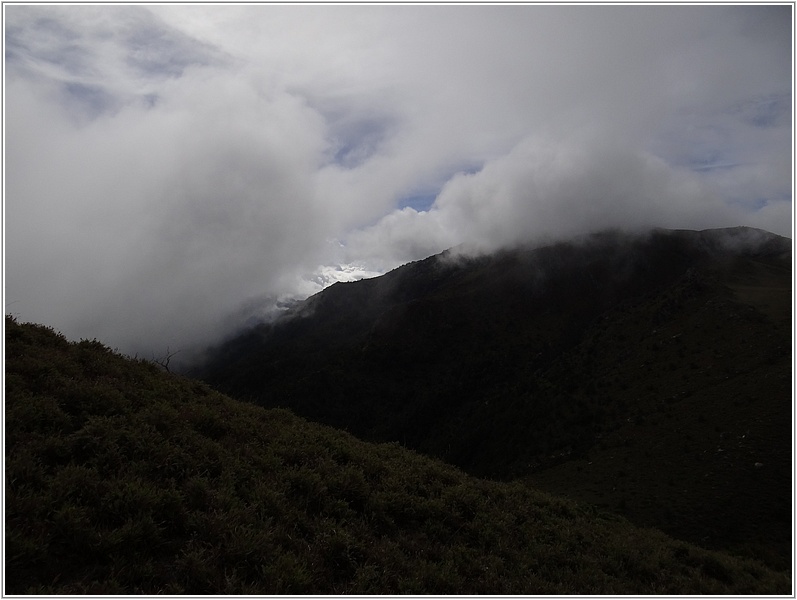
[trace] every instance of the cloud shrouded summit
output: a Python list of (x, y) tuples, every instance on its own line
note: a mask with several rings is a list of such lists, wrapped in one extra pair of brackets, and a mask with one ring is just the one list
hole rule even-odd
[(791, 6), (156, 6), (5, 6), (5, 247), (7, 312), (58, 328), (70, 337), (97, 337), (124, 351), (151, 355), (205, 343), (286, 296), (310, 294), (333, 280), (373, 274), (465, 242), (487, 250), (521, 241), (548, 240), (601, 228), (753, 226), (791, 235)]

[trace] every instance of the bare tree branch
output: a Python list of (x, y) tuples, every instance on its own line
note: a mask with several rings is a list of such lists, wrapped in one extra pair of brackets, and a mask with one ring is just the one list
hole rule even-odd
[(171, 352), (169, 347), (167, 345), (166, 353), (164, 357), (155, 358), (153, 355), (153, 362), (163, 367), (167, 372), (171, 372), (169, 366), (171, 360), (173, 356), (174, 356), (181, 351), (179, 350)]

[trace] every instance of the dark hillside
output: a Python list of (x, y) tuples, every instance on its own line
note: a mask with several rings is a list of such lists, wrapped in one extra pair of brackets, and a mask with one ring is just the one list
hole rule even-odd
[(790, 578), (753, 560), (743, 560), (674, 540), (657, 531), (638, 528), (619, 517), (533, 490), (525, 484), (482, 481), (393, 444), (371, 445), (340, 431), (303, 421), (286, 410), (268, 410), (224, 397), (201, 383), (165, 373), (149, 363), (123, 358), (94, 340), (73, 344), (46, 327), (21, 324), (5, 319), (5, 593), (54, 595), (169, 594), (212, 595), (312, 594), (789, 594)]
[(792, 409), (790, 399), (792, 380), (791, 343), (791, 271), (788, 264), (758, 259), (737, 259), (719, 281), (710, 282), (703, 293), (692, 294), (689, 289), (676, 287), (658, 300), (610, 313), (588, 330), (583, 341), (545, 374), (553, 380), (569, 379), (573, 397), (598, 396), (625, 418), (599, 433), (588, 454), (538, 469), (529, 479), (536, 486), (620, 512), (636, 522), (656, 526), (678, 537), (752, 556), (766, 557), (772, 564), (791, 565)]
[[(540, 248), (522, 248), (470, 259), (449, 252), (401, 267), (381, 278), (332, 286), (299, 306), (290, 319), (253, 329), (217, 348), (199, 372), (208, 383), (227, 393), (266, 406), (287, 406), (305, 417), (345, 429), (372, 441), (394, 441), (447, 461), (477, 475), (505, 479), (530, 476), (551, 489), (603, 504), (638, 521), (693, 540), (753, 555), (763, 552), (780, 567), (790, 561), (790, 440), (791, 290), (790, 240), (751, 228), (699, 231), (656, 230), (640, 237), (611, 232)], [(705, 469), (694, 457), (723, 447), (716, 441), (744, 435), (746, 452), (730, 470)], [(632, 447), (628, 465), (614, 467), (606, 460), (592, 461), (618, 439)], [(599, 467), (593, 481), (576, 469), (590, 462)]]

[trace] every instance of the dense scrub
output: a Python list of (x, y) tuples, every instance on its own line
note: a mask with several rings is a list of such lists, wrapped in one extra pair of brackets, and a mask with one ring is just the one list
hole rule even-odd
[(521, 484), (483, 481), (392, 444), (369, 444), (332, 428), (309, 423), (284, 410), (260, 408), (222, 396), (201, 383), (166, 373), (154, 365), (121, 357), (96, 341), (68, 342), (49, 328), (6, 320), (5, 498), (6, 502), (5, 591), (11, 594), (451, 594), (788, 594), (791, 578), (752, 560), (742, 560), (677, 541), (655, 530), (637, 528), (621, 518), (542, 493)]

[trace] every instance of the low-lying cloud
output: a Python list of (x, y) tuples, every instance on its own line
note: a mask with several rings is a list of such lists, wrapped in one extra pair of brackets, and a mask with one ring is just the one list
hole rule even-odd
[(788, 235), (792, 202), (770, 202), (751, 213), (747, 207), (728, 202), (711, 183), (691, 169), (674, 167), (652, 154), (614, 145), (609, 136), (597, 136), (590, 140), (555, 141), (536, 138), (526, 139), (505, 156), (488, 163), (478, 173), (454, 175), (444, 186), (430, 210), (420, 212), (408, 209), (390, 214), (375, 225), (352, 234), (347, 242), (351, 256), (367, 255), (388, 264), (421, 257), (461, 243), (466, 243), (472, 251), (489, 251), (521, 243), (543, 243), (609, 228), (639, 231), (654, 227), (698, 229), (733, 226), (742, 223)]
[(604, 228), (753, 226), (791, 235), (791, 7), (653, 6), (173, 6), (6, 6), (5, 253), (7, 312), (58, 328), (71, 338), (96, 337), (126, 352), (149, 356), (204, 345), (287, 298), (310, 294), (335, 280), (375, 274), (464, 242), (486, 251), (512, 243), (545, 241)]

